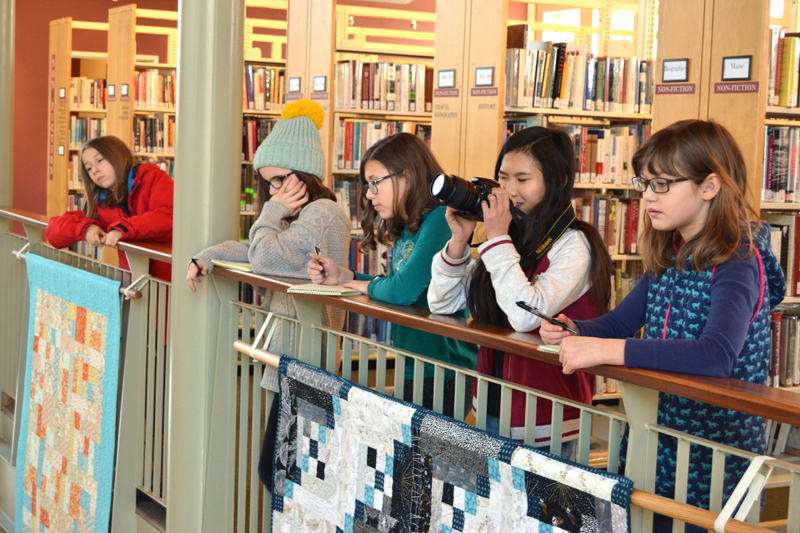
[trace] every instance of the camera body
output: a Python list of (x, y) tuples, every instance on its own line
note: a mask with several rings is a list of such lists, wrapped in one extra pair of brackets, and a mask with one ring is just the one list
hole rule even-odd
[(501, 187), (499, 183), (490, 179), (475, 177), (470, 181), (451, 175), (439, 174), (431, 181), (430, 194), (441, 203), (456, 210), (456, 215), (469, 220), (483, 221), (483, 214), (481, 203), (486, 200), (492, 189)]

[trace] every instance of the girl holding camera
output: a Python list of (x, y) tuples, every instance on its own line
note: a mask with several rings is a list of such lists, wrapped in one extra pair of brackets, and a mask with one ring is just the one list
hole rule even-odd
[[(397, 305), (428, 307), (427, 292), (431, 277), (430, 261), (451, 236), (445, 216), (445, 208), (427, 193), (432, 179), (443, 171), (426, 144), (417, 136), (407, 133), (399, 133), (378, 141), (365, 153), (360, 166), (363, 239), (360, 246), (362, 252), (376, 248), (378, 242), (393, 245), (393, 263), (388, 275), (376, 277), (354, 272), (338, 264), (331, 258), (312, 253), (307, 275), (317, 284), (341, 285), (358, 290), (378, 300)], [(475, 369), (477, 350), (475, 346), (464, 342), (398, 325), (393, 325), (393, 341), (395, 347), (469, 369)], [(445, 374), (444, 415), (453, 416), (454, 373), (449, 371)], [(423, 405), (430, 408), (433, 402), (433, 366), (426, 364), (423, 394)], [(405, 384), (404, 399), (412, 401), (414, 364), (407, 364), (405, 368)], [(467, 316), (464, 309), (453, 311), (457, 316)]]
[[(516, 305), (520, 300), (552, 316), (563, 312), (569, 316), (594, 317), (607, 313), (610, 297), (611, 260), (597, 230), (587, 223), (575, 219), (571, 204), (574, 170), (573, 142), (563, 130), (531, 127), (510, 136), (497, 158), (495, 176), (500, 185), (481, 203), (487, 240), (479, 246), (479, 259), (470, 262), (469, 241), (477, 223), (458, 216), (450, 206), (445, 216), (453, 237), (434, 258), (428, 296), (431, 312), (448, 314), (468, 308), (476, 320), (511, 327), (518, 331), (537, 333), (543, 320)], [(485, 374), (587, 404), (591, 404), (594, 378), (581, 372), (564, 376), (560, 367), (481, 346), (476, 369)], [(580, 410), (566, 406), (564, 413), (561, 456), (567, 459), (575, 459)], [(539, 399), (537, 405), (535, 446), (541, 447), (550, 445), (552, 402)], [(514, 390), (511, 405), (511, 439), (524, 439), (525, 394)], [(489, 384), (487, 430), (499, 433), (500, 385)]]

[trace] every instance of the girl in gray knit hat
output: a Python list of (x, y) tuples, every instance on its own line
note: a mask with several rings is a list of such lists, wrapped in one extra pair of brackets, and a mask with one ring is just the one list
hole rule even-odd
[[(262, 180), (258, 199), (260, 215), (251, 228), (248, 242), (227, 241), (203, 250), (190, 262), (186, 279), (191, 289), (195, 292), (195, 283), (213, 270), (212, 259), (250, 263), (254, 273), (278, 277), (307, 278), (306, 267), (315, 246), (325, 255), (344, 263), (348, 261), (350, 245), (350, 222), (336, 201), (335, 195), (322, 182), (325, 164), (318, 128), (323, 124), (324, 112), (318, 104), (308, 99), (302, 99), (287, 105), (273, 130), (257, 149), (253, 165)], [(278, 315), (297, 317), (291, 296), (266, 289), (262, 296), (261, 307)], [(327, 308), (322, 323), (341, 330), (344, 324), (344, 310)], [(278, 392), (277, 369), (266, 366), (261, 386), (273, 391)], [(272, 353), (281, 354), (280, 320), (267, 349)], [(288, 355), (295, 355), (293, 339)]]

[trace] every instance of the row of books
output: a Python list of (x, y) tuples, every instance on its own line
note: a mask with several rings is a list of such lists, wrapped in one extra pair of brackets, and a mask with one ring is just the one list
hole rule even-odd
[(797, 107), (800, 102), (798, 95), (800, 91), (798, 76), (798, 66), (800, 62), (800, 33), (789, 33), (787, 28), (772, 28), (769, 33), (769, 55), (767, 91), (767, 106)]
[(146, 163), (150, 163), (154, 164), (167, 174), (174, 179), (174, 173), (175, 163), (174, 159), (153, 159), (140, 157), (136, 159), (136, 164)]
[(432, 65), (385, 62), (377, 61), (367, 62), (356, 60), (339, 61), (336, 66), (336, 85), (335, 104), (337, 108), (363, 109), (405, 112), (432, 112), (433, 82), (433, 69)]
[(280, 110), (283, 99), (285, 70), (281, 68), (247, 64), (245, 67), (243, 93), (243, 109), (258, 110)]
[(260, 178), (251, 165), (242, 165), (241, 170), (241, 185), (240, 208), (240, 212), (254, 212), (256, 208), (259, 191), (261, 184)]
[(775, 308), (771, 314), (770, 328), (771, 336), (770, 361), (766, 385), (776, 387), (790, 387), (800, 385), (800, 307), (793, 305), (782, 305)]
[(390, 121), (346, 120), (340, 120), (334, 130), (335, 162), (334, 169), (359, 170), (362, 157), (371, 146), (380, 140), (393, 134), (403, 132), (415, 134), (421, 138), (430, 146), (431, 126), (412, 122)]
[(134, 76), (134, 105), (136, 108), (159, 109), (174, 110), (176, 105), (177, 85), (177, 77), (174, 70), (147, 69), (149, 70), (137, 71)]
[(70, 116), (70, 125), (69, 150), (80, 150), (86, 142), (94, 138), (106, 135), (106, 120), (103, 118), (84, 117)]
[(71, 110), (76, 111), (85, 109), (92, 110), (99, 110), (106, 109), (106, 79), (91, 79), (83, 77), (76, 77), (70, 79), (70, 92)]
[(587, 51), (587, 44), (554, 43), (549, 41), (531, 42), (525, 48), (507, 47), (505, 89), (505, 105), (517, 107), (533, 107), (627, 113), (650, 113), (653, 95), (653, 62), (640, 60), (634, 57), (596, 57)]
[(573, 137), (576, 160), (575, 165), (575, 182), (605, 184), (628, 185), (634, 176), (632, 160), (634, 154), (650, 135), (650, 122), (642, 124), (633, 124), (608, 127), (591, 127), (571, 125), (561, 127)]
[(253, 161), (257, 148), (272, 130), (278, 118), (268, 118), (258, 117), (260, 118), (245, 117), (243, 121), (242, 150), (242, 161)]
[(338, 180), (334, 182), (333, 190), (337, 197), (337, 202), (351, 221), (351, 229), (356, 230), (361, 229), (361, 208), (360, 201), (362, 186), (360, 181), (356, 180)]
[(800, 197), (797, 192), (798, 184), (798, 163), (800, 156), (800, 128), (783, 126), (765, 126), (764, 145), (764, 153), (762, 173), (762, 184), (761, 199), (765, 202), (796, 202)]
[(68, 188), (71, 190), (82, 190), (83, 186), (80, 175), (80, 168), (82, 164), (79, 153), (75, 153), (70, 156), (70, 164), (67, 169), (67, 176)]
[(573, 195), (573, 207), (576, 213), (576, 217), (591, 224), (596, 228), (607, 247), (610, 255), (625, 254), (637, 254), (638, 250), (637, 242), (643, 226), (644, 209), (640, 206), (641, 200), (637, 198), (626, 198), (609, 195), (601, 195), (592, 190), (574, 190)]
[(784, 423), (767, 420), (766, 426), (767, 446), (765, 454), (775, 457), (785, 454), (792, 455), (800, 457), (800, 427)]
[(175, 116), (164, 114), (159, 114), (151, 117), (142, 117), (136, 116), (133, 120), (133, 131), (134, 135), (133, 144), (133, 151), (136, 153), (143, 152), (161, 154), (174, 154), (175, 140)]
[(788, 296), (800, 296), (800, 249), (800, 244), (797, 240), (800, 236), (798, 229), (800, 225), (800, 216), (787, 214), (767, 213), (762, 213), (761, 218), (769, 224), (771, 231), (770, 236), (772, 249), (783, 271), (786, 280)]
[(71, 251), (98, 261), (103, 261), (105, 250), (109, 250), (109, 253), (118, 253), (114, 250), (109, 248), (92, 246), (87, 241), (80, 241), (69, 247)]
[(83, 201), (83, 193), (69, 193), (67, 200), (67, 211), (73, 211), (82, 209)]
[(617, 380), (612, 378), (608, 378), (603, 376), (595, 375), (595, 389), (594, 394), (597, 395), (612, 394), (616, 393), (621, 392)]
[(622, 302), (623, 299), (632, 291), (639, 279), (634, 277), (629, 273), (617, 267), (611, 280), (612, 284), (612, 292), (610, 309), (613, 309)]

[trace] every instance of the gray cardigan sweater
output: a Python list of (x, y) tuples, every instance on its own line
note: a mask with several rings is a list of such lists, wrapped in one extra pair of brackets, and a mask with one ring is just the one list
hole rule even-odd
[[(271, 276), (307, 279), (307, 265), (314, 246), (319, 246), (321, 254), (331, 258), (339, 265), (348, 265), (350, 245), (350, 222), (336, 202), (325, 199), (319, 199), (304, 206), (296, 220), (290, 223), (285, 220), (290, 214), (289, 209), (280, 203), (271, 201), (265, 203), (259, 217), (250, 230), (248, 242), (227, 241), (204, 250), (195, 257), (206, 265), (211, 273), (213, 269), (212, 259), (251, 263), (254, 273)], [(266, 289), (258, 289), (262, 294), (262, 308), (283, 316), (296, 317), (296, 310), (290, 295)], [(323, 324), (339, 330), (344, 327), (345, 310), (326, 307), (323, 316)], [(278, 370), (267, 366), (261, 385), (270, 390), (278, 392)], [(279, 323), (267, 350), (276, 354), (281, 354), (281, 329)], [(295, 355), (294, 338), (291, 338), (290, 355)]]

